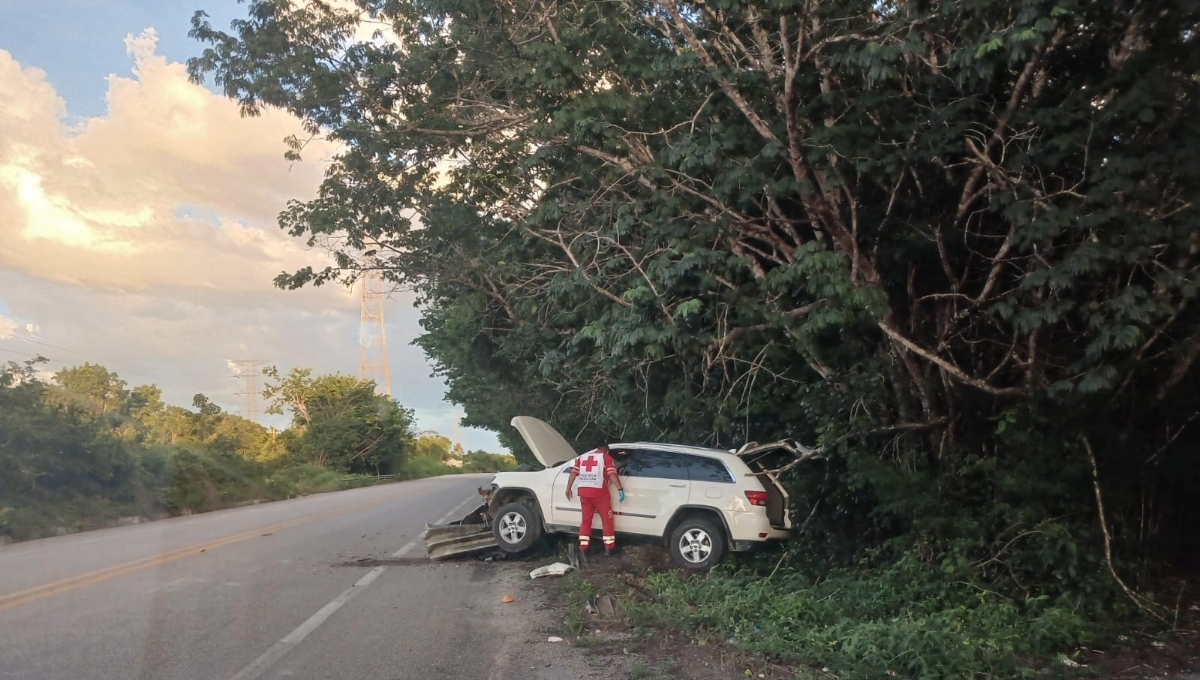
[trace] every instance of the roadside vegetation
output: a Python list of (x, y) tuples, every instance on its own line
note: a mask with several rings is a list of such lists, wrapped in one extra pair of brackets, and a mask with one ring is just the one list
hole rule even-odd
[[(270, 373), (267, 390), (274, 412), (293, 414), (293, 426), (279, 432), (223, 410), (199, 393), (190, 409), (164, 404), (157, 386), (128, 387), (115, 373), (93, 363), (61, 370), (47, 380), (39, 378), (37, 361), (0, 367), (0, 538), (21, 540), (165, 516), (198, 513), (250, 503), (288, 498), (374, 483), (382, 474), (407, 479), (464, 472), (485, 472), (516, 467), (514, 458), (479, 452), (453, 457), (448, 440), (434, 434), (414, 435), (411, 414), (390, 399), (375, 394), (374, 384), (341, 375), (311, 377), (311, 371), (295, 371), (285, 377)], [(457, 468), (445, 462), (462, 460)]]
[[(1014, 1), (585, 0), (285, 2), (250, 0), (250, 15), (225, 33), (197, 13), (192, 33), (207, 49), (188, 65), (195, 80), (209, 79), (250, 113), (281, 107), (340, 146), (317, 198), (288, 206), (280, 226), (311, 244), (339, 244), (336, 267), (283, 273), (276, 284), (287, 289), (351, 279), (369, 266), (420, 296), (424, 347), (472, 424), (504, 433), (513, 414), (541, 416), (584, 446), (641, 439), (719, 446), (793, 437), (815, 448), (808, 462), (786, 470), (799, 537), (777, 565), (732, 565), (705, 579), (660, 578), (648, 586), (666, 611), (750, 645), (858, 677), (1004, 677), (1143, 623), (1186, 636), (1200, 568), (1200, 365), (1199, 247), (1200, 143), (1200, 16), (1189, 2)], [(303, 156), (304, 139), (290, 139), (289, 158)]]

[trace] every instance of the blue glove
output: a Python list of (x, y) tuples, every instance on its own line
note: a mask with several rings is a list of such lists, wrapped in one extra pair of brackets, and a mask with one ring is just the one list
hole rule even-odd
[(623, 488), (618, 490), (619, 502), (624, 502), (625, 498), (625, 492)]

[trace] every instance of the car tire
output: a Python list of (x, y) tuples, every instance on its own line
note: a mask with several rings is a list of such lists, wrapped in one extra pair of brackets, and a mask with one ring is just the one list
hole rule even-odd
[(723, 530), (717, 522), (702, 516), (693, 516), (684, 519), (676, 525), (669, 538), (668, 547), (673, 561), (682, 568), (698, 571), (708, 571), (722, 559), (726, 549), (726, 538)]
[(492, 527), (493, 536), (502, 552), (513, 554), (522, 552), (533, 546), (542, 535), (542, 525), (538, 513), (523, 502), (513, 502), (504, 505), (496, 512)]

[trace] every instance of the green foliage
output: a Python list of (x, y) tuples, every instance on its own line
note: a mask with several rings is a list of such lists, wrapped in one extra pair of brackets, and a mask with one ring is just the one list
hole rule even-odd
[[(337, 490), (355, 484), (340, 481), (347, 475), (403, 473), (411, 478), (461, 472), (437, 462), (430, 469), (402, 469), (412, 444), (411, 414), (391, 400), (374, 395), (374, 385), (339, 376), (309, 377), (308, 372), (293, 372), (301, 379), (286, 387), (305, 388), (303, 425), (278, 433), (221, 409), (200, 393), (193, 398), (194, 411), (164, 404), (157, 386), (127, 388), (117, 375), (100, 366), (89, 365), (61, 370), (50, 385), (36, 379), (37, 361), (0, 367), (0, 505), (0, 534), (18, 540), (109, 525), (123, 518), (191, 514), (248, 503)], [(472, 470), (486, 471), (489, 462), (473, 459)], [(508, 462), (497, 456), (492, 467), (504, 467)]]
[[(250, 0), (251, 14), (222, 33), (197, 13), (191, 34), (207, 46), (188, 68), (197, 81), (208, 76), (249, 114), (279, 106), (340, 146), (315, 200), (290, 203), (279, 224), (311, 245), (335, 243), (336, 266), (280, 273), (284, 289), (354, 279), (367, 257), (393, 282), (415, 290), (423, 313), (421, 345), (473, 425), (497, 430), (522, 462), (531, 458), (507, 424), (514, 414), (541, 416), (585, 448), (606, 441), (649, 439), (721, 446), (793, 436), (823, 447), (825, 460), (788, 477), (807, 551), (836, 566), (939, 565), (947, 558), (981, 565), (968, 582), (1000, 594), (979, 609), (986, 625), (957, 613), (966, 595), (924, 598), (936, 609), (912, 613), (934, 630), (1004, 637), (1031, 615), (1025, 592), (1121, 613), (1099, 565), (1111, 537), (1113, 570), (1143, 589), (1163, 572), (1200, 565), (1200, 506), (1188, 501), (1200, 480), (1200, 324), (1196, 196), (1200, 189), (1200, 64), (1193, 42), (1199, 15), (1190, 3), (1088, 3), (1071, 0), (792, 3), (761, 0), (558, 2), (551, 14), (539, 2), (356, 0), (353, 7)], [(937, 646), (901, 620), (877, 619), (862, 611), (863, 625), (895, 625), (888, 652)], [(981, 650), (987, 665), (1041, 645), (1027, 639)], [(388, 29), (396, 40), (360, 40), (364, 20)], [(967, 667), (959, 656), (927, 673)]]
[(164, 508), (171, 515), (188, 514), (210, 511), (258, 499), (269, 498), (265, 481), (265, 470), (257, 463), (233, 453), (212, 450), (192, 444), (185, 444), (175, 448), (168, 456), (162, 479), (162, 500)]
[(340, 474), (325, 467), (313, 464), (301, 464), (287, 467), (271, 472), (265, 482), (274, 498), (289, 498), (297, 496), (335, 491), (343, 487)]
[(429, 457), (414, 457), (404, 462), (400, 467), (399, 472), (403, 479), (416, 479), (437, 476), (462, 473), (462, 468), (451, 466), (440, 460)]
[(423, 457), (441, 461), (448, 460), (452, 455), (452, 443), (449, 438), (435, 433), (427, 432), (419, 435), (415, 441), (413, 453), (413, 457)]
[(265, 385), (264, 395), (270, 402), (269, 412), (279, 414), (289, 409), (293, 417), (293, 428), (303, 431), (303, 435), (290, 441), (292, 454), (295, 460), (333, 468), (351, 474), (391, 474), (398, 470), (413, 447), (412, 412), (402, 408), (392, 399), (375, 394), (375, 383), (337, 374), (312, 377), (310, 369), (293, 369), (287, 377), (281, 377), (277, 369), (272, 367), (264, 370), (264, 374), (272, 380)]
[(511, 471), (515, 470), (518, 464), (514, 456), (494, 454), (483, 451), (472, 451), (463, 456), (461, 469), (463, 473), (494, 473)]
[(837, 668), (839, 677), (868, 679), (886, 677), (937, 679), (976, 677), (1016, 677), (1029, 670), (1023, 664), (1097, 639), (1098, 630), (1082, 597), (1008, 596), (977, 585), (980, 576), (971, 565), (950, 563), (932, 570), (915, 550), (888, 565), (829, 570), (818, 575), (784, 567), (769, 578), (770, 564), (763, 571), (723, 569), (703, 579), (687, 578), (675, 572), (653, 575), (648, 582), (656, 601), (643, 603), (660, 621), (697, 634), (711, 633), (746, 649), (789, 661)]

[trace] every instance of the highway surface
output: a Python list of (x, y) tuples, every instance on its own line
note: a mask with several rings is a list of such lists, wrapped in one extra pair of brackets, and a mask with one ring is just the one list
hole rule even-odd
[(424, 561), (423, 525), (470, 510), (479, 500), (474, 490), (489, 476), (468, 475), (428, 479), (314, 496), (0, 547), (0, 679), (121, 679), (254, 680), (258, 678), (388, 680), (408, 678), (469, 678), (473, 680), (580, 677), (566, 660), (533, 659), (522, 647), (530, 644), (528, 606), (499, 604), (504, 594), (527, 587), (528, 575), (471, 561), (435, 564)]

